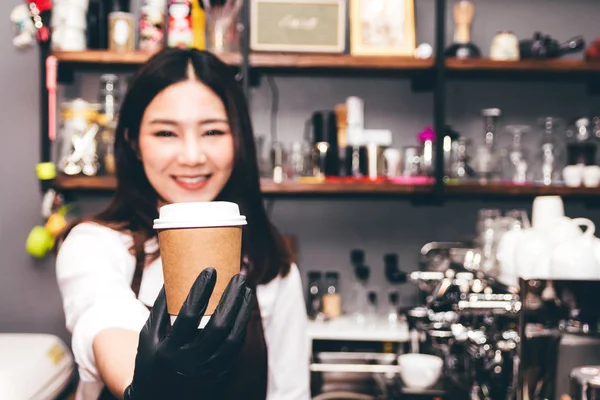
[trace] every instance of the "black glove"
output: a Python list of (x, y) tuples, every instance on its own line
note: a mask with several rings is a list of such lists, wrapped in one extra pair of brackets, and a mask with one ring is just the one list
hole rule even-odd
[(207, 268), (198, 276), (170, 331), (168, 331), (170, 318), (167, 309), (164, 287), (158, 295), (146, 324), (140, 333), (133, 380), (124, 393), (124, 400), (153, 399), (217, 399), (222, 385), (218, 384), (226, 376), (244, 342), (247, 323), (250, 316), (253, 294), (246, 285), (244, 276), (239, 274), (232, 278), (224, 293), (218, 306), (204, 329), (198, 329), (198, 325), (206, 309), (216, 281), (216, 271), (212, 268)]

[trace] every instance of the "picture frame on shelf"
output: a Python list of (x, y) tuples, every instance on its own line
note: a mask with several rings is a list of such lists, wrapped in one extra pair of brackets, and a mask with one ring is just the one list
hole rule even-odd
[(350, 0), (350, 53), (355, 56), (399, 56), (414, 57), (416, 46), (416, 33), (414, 0)]
[(345, 51), (345, 42), (347, 21), (346, 0), (250, 0), (250, 47), (251, 51), (276, 52), (323, 53), (340, 54)]

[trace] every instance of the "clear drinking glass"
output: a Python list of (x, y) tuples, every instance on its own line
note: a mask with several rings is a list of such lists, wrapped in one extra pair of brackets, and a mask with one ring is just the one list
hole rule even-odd
[(485, 272), (490, 272), (496, 267), (496, 253), (498, 233), (498, 224), (502, 214), (499, 209), (480, 209), (477, 226), (477, 238), (478, 246), (481, 250), (481, 269)]
[(244, 0), (202, 0), (207, 18), (207, 49), (214, 53), (224, 53), (239, 51), (239, 39), (238, 18), (241, 7)]
[(532, 160), (534, 167), (533, 179), (545, 185), (550, 185), (561, 181), (561, 172), (566, 163), (565, 141), (561, 132), (564, 132), (564, 122), (561, 118), (553, 117), (543, 117), (538, 119), (538, 124), (542, 129), (542, 137), (540, 141), (540, 150), (535, 160)]
[(512, 136), (512, 140), (507, 152), (507, 156), (505, 162), (506, 167), (504, 171), (504, 178), (515, 183), (521, 184), (528, 181), (530, 177), (530, 162), (528, 159), (528, 155), (522, 143), (524, 135), (530, 131), (530, 127), (526, 125), (510, 125), (506, 126), (507, 132)]

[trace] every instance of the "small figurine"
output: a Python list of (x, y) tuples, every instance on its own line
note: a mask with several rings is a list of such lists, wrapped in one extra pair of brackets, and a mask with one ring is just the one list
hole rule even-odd
[(15, 35), (13, 39), (13, 45), (20, 49), (25, 49), (34, 45), (36, 38), (36, 29), (30, 15), (29, 7), (25, 4), (19, 4), (11, 11), (10, 19), (14, 26), (15, 30)]

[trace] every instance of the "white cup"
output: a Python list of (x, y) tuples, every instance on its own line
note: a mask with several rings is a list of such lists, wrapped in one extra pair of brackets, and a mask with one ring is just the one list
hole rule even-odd
[(401, 159), (401, 153), (399, 149), (393, 148), (388, 148), (383, 151), (383, 156), (385, 160), (386, 170), (386, 176), (391, 178), (400, 175), (399, 170)]
[(53, 30), (51, 42), (52, 48), (53, 50), (70, 51), (83, 51), (87, 48), (85, 32), (83, 29), (75, 28), (68, 26), (59, 26)]
[(53, 13), (54, 11), (54, 7), (58, 6), (59, 5), (64, 5), (70, 7), (74, 7), (82, 9), (85, 12), (87, 12), (89, 7), (89, 0), (53, 0)]
[(57, 28), (67, 26), (73, 28), (77, 28), (85, 31), (87, 27), (86, 10), (81, 8), (75, 7), (67, 3), (61, 3), (53, 6), (51, 20), (51, 28)]
[(538, 229), (543, 229), (551, 227), (555, 221), (565, 216), (563, 199), (559, 196), (539, 196), (534, 199), (532, 207), (532, 227)]
[(583, 183), (585, 187), (592, 188), (600, 186), (600, 166), (585, 166), (583, 169)]
[(577, 187), (581, 186), (583, 174), (584, 164), (578, 164), (576, 165), (572, 165), (566, 166), (563, 170), (563, 178), (567, 186), (572, 187)]
[(157, 230), (161, 257), (168, 311), (173, 322), (198, 275), (206, 268), (213, 267), (217, 272), (216, 283), (205, 314), (200, 323), (200, 328), (204, 327), (220, 301), (222, 295), (230, 281), (236, 274), (240, 273), (241, 253), (242, 227), (247, 224), (245, 216), (241, 215), (238, 205), (233, 202), (209, 202), (177, 203), (167, 205), (160, 208), (158, 219), (154, 220), (153, 228)]

